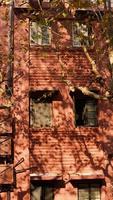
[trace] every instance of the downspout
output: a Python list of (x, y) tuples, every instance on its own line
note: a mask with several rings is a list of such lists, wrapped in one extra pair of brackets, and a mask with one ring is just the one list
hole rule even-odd
[(9, 23), (8, 38), (8, 62), (7, 77), (7, 82), (6, 91), (7, 95), (12, 96), (13, 90), (13, 73), (14, 57), (14, 0), (11, 0), (9, 7)]

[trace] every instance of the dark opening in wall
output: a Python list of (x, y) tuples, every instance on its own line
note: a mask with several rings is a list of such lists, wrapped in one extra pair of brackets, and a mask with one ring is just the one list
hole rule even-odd
[(80, 90), (79, 90), (75, 92), (71, 92), (70, 94), (73, 100), (74, 107), (73, 107), (75, 119), (75, 125), (78, 126), (86, 126), (93, 127), (98, 125), (97, 120), (97, 100), (95, 98), (91, 97), (88, 96), (83, 94)]

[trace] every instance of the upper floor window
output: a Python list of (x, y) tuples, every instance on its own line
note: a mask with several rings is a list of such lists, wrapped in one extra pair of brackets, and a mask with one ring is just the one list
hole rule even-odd
[(88, 183), (83, 183), (82, 185), (82, 183), (78, 185), (78, 200), (101, 200), (101, 185), (97, 183), (92, 183), (86, 184)]
[(39, 22), (33, 21), (32, 23), (31, 21), (30, 30), (30, 42), (31, 44), (46, 45), (50, 45), (51, 43), (51, 27), (47, 24), (40, 24)]
[(74, 105), (74, 109), (75, 121), (75, 125), (78, 126), (85, 126), (94, 127), (98, 125), (97, 120), (97, 100), (88, 96), (87, 96), (83, 94), (81, 94), (83, 93), (79, 91), (71, 94), (73, 99)]
[(107, 0), (104, 2), (106, 2), (106, 6), (109, 10), (109, 8), (113, 8), (113, 0)]
[(90, 31), (91, 27), (90, 29), (86, 24), (84, 24), (77, 22), (73, 22), (72, 25), (72, 36), (73, 46), (75, 47), (79, 47), (83, 45), (88, 46), (90, 45), (90, 37), (91, 29)]

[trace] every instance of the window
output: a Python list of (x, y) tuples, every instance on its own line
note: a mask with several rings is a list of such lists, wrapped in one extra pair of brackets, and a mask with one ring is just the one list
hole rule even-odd
[(32, 180), (31, 183), (31, 200), (54, 200), (55, 198), (56, 189), (58, 193), (58, 190), (62, 187), (64, 187), (64, 183), (61, 181), (56, 180), (58, 181), (53, 180), (55, 181), (40, 181)]
[(89, 29), (86, 24), (84, 24), (77, 22), (73, 22), (72, 25), (72, 34), (73, 46), (76, 47), (81, 47), (79, 46), (84, 45), (89, 46), (90, 44), (90, 38), (89, 36), (91, 32), (91, 26)]
[(31, 184), (31, 200), (54, 200), (54, 188), (53, 190), (52, 185), (39, 185)]
[(46, 127), (51, 127), (52, 125), (52, 103), (54, 99), (58, 93), (57, 92), (59, 91), (34, 91), (36, 92), (31, 92), (30, 95), (30, 126), (36, 128), (43, 127), (41, 128)]
[(31, 44), (46, 45), (50, 45), (51, 43), (51, 29), (49, 25), (43, 24), (43, 25), (38, 22), (31, 22), (30, 31), (30, 42)]
[(108, 8), (112, 8), (113, 6), (113, 0), (106, 0), (106, 7)]
[(43, 0), (43, 2), (50, 2), (50, 0)]
[(72, 93), (71, 95), (73, 99), (74, 103), (74, 109), (75, 121), (75, 125), (78, 126), (87, 126), (92, 127), (97, 126), (97, 100), (93, 98), (87, 96), (82, 93), (83, 92), (77, 91), (79, 92)]
[(78, 200), (101, 200), (101, 185), (100, 184), (96, 184), (88, 183), (90, 184), (85, 183), (87, 184), (83, 183), (85, 184), (79, 184), (78, 187)]
[(6, 135), (1, 135), (0, 138), (0, 164), (8, 163), (12, 163), (13, 157), (13, 145), (12, 141), (11, 136), (8, 136), (8, 134)]

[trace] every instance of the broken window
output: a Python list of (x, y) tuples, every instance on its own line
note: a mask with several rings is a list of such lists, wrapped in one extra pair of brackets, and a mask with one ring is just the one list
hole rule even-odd
[(73, 99), (74, 105), (74, 109), (75, 121), (75, 125), (78, 126), (87, 126), (92, 127), (97, 126), (97, 100), (88, 96), (84, 95), (82, 92), (78, 91), (79, 92), (72, 93), (71, 95)]
[(32, 23), (31, 21), (30, 28), (30, 42), (31, 44), (46, 45), (50, 45), (51, 43), (51, 27), (47, 24), (42, 24), (38, 22), (34, 21)]
[(57, 93), (57, 91), (34, 91), (36, 92), (31, 92), (30, 95), (30, 126), (36, 128), (43, 127), (41, 128), (46, 127), (51, 127), (52, 125), (52, 103)]

